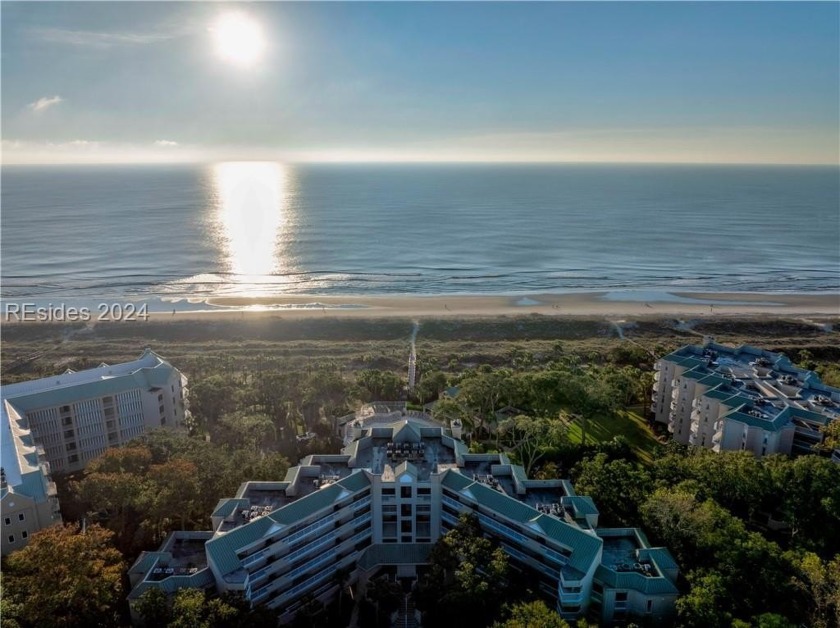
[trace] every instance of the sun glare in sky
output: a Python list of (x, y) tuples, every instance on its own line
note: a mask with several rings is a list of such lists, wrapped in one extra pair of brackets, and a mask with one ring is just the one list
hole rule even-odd
[(266, 43), (261, 25), (256, 21), (242, 13), (235, 12), (221, 15), (210, 29), (213, 36), (216, 52), (220, 58), (228, 62), (241, 67), (250, 67), (254, 65), (262, 58)]

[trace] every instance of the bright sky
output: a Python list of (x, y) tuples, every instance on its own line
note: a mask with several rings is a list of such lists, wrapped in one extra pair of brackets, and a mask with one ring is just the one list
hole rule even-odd
[(2, 130), (4, 163), (216, 160), (220, 159), (490, 161), (566, 161), (840, 163), (840, 4), (836, 3), (262, 3), (2, 3)]

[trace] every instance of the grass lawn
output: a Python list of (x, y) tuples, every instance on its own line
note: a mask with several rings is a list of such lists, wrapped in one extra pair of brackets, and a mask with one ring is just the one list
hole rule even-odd
[[(654, 450), (659, 446), (659, 442), (641, 415), (640, 408), (621, 411), (614, 417), (601, 416), (592, 418), (588, 421), (586, 438), (588, 443), (609, 441), (618, 436), (624, 436), (643, 464), (651, 464)], [(571, 442), (580, 444), (582, 437), (582, 425), (580, 419), (575, 419), (568, 427), (568, 436)]]

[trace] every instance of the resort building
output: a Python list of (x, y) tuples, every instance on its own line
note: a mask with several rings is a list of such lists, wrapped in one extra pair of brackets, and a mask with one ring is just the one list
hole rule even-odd
[(677, 567), (667, 550), (652, 547), (639, 529), (599, 529), (599, 512), (590, 498), (577, 495), (568, 480), (528, 480), (522, 467), (511, 463), (504, 454), (471, 454), (454, 433), (425, 415), (379, 404), (361, 409), (356, 418), (343, 424), (345, 446), (339, 455), (308, 455), (279, 482), (245, 482), (234, 497), (220, 500), (211, 516), (212, 529), (203, 533), (174, 533), (159, 551), (142, 553), (131, 569), (131, 607), (150, 586), (171, 593), (182, 587), (200, 587), (219, 592), (239, 592), (253, 605), (265, 605), (278, 611), (282, 623), (290, 622), (303, 605), (314, 598), (328, 604), (345, 585), (364, 582), (386, 567), (398, 577), (412, 579), (424, 568), (435, 540), (455, 526), (461, 513), (474, 513), (486, 535), (498, 541), (515, 569), (526, 570), (538, 580), (541, 591), (562, 616), (571, 619), (588, 615), (606, 626), (635, 617), (648, 622), (668, 621), (675, 611)]
[[(748, 450), (759, 456), (776, 453), (796, 455), (813, 453), (823, 441), (822, 427), (840, 417), (840, 389), (823, 384), (816, 373), (794, 366), (786, 356), (748, 346), (730, 348), (707, 339), (703, 346), (686, 346), (657, 361), (651, 408), (658, 422), (666, 425), (676, 441), (715, 450)], [(840, 463), (840, 451), (835, 450), (831, 458)]]
[(56, 486), (51, 478), (51, 470), (42, 447), (36, 444), (30, 431), (15, 409), (4, 400), (2, 404), (2, 422), (1, 428), (2, 466), (0, 470), (0, 547), (3, 556), (24, 547), (32, 533), (45, 527), (61, 522)]
[(148, 348), (137, 360), (112, 366), (103, 364), (96, 368), (77, 372), (69, 370), (62, 375), (8, 385), (0, 387), (2, 402), (3, 423), (30, 433), (33, 443), (41, 446), (52, 471), (73, 472), (84, 468), (88, 461), (103, 453), (107, 448), (120, 445), (154, 428), (162, 426), (180, 427), (187, 415), (187, 397), (186, 378), (175, 368)]

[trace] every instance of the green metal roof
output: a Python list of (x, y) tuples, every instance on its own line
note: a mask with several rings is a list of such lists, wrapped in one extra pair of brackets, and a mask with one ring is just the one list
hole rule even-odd
[(507, 495), (478, 482), (473, 481), (451, 469), (442, 480), (443, 485), (451, 489), (485, 507), (513, 521), (517, 521), (543, 533), (546, 537), (571, 550), (572, 554), (569, 558), (569, 566), (579, 572), (586, 573), (596, 558), (602, 545), (601, 539), (554, 517), (540, 514), (537, 510)]
[(227, 517), (234, 513), (238, 509), (249, 507), (250, 503), (247, 499), (225, 498), (219, 501), (211, 516), (214, 517)]
[(665, 548), (660, 547), (658, 548), (651, 548), (640, 551), (647, 552), (649, 558), (662, 570), (678, 570), (679, 567), (670, 552)]
[(141, 553), (129, 570), (129, 573), (146, 573), (153, 567), (155, 563), (164, 553), (162, 552), (152, 552), (146, 551)]
[(442, 483), (445, 486), (455, 491), (460, 491), (464, 488), (474, 483), (474, 481), (468, 478), (459, 472), (453, 469), (447, 471), (443, 478)]
[(496, 512), (509, 519), (522, 523), (532, 520), (539, 515), (538, 511), (523, 503), (481, 483), (475, 482), (465, 490), (460, 491), (461, 494), (466, 494), (466, 490), (468, 490), (479, 504), (491, 509)]
[(317, 490), (272, 512), (266, 516), (260, 517), (206, 542), (207, 553), (222, 574), (231, 573), (241, 567), (241, 562), (236, 554), (237, 551), (286, 526), (292, 525), (331, 505), (345, 493), (351, 493), (348, 489), (336, 483)]
[(350, 475), (337, 482), (337, 484), (351, 491), (356, 492), (361, 490), (370, 485), (370, 481), (366, 473), (361, 470), (357, 470)]
[(534, 522), (551, 539), (572, 550), (572, 554), (569, 558), (569, 565), (582, 573), (586, 573), (596, 558), (603, 544), (601, 539), (552, 516), (540, 514)]
[(581, 515), (598, 515), (599, 511), (591, 497), (587, 496), (573, 496), (565, 498), (574, 506), (577, 513)]

